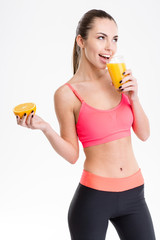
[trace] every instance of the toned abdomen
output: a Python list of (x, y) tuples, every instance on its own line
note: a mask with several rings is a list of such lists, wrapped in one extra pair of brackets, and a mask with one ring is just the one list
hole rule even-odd
[(139, 167), (133, 152), (131, 140), (130, 136), (126, 137), (118, 140), (103, 144), (90, 147), (86, 148), (84, 148), (84, 152), (86, 156), (86, 158), (84, 164), (84, 168), (85, 170), (101, 176), (108, 177), (112, 177), (116, 178), (121, 177), (126, 177), (131, 175), (138, 171)]

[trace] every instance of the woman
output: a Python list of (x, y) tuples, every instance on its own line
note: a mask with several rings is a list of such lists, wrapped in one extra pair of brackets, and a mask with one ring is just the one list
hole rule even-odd
[(131, 127), (139, 139), (146, 141), (150, 134), (149, 123), (147, 118), (139, 101), (137, 81), (133, 75), (131, 70), (127, 69), (121, 82), (121, 86), (118, 91), (112, 84), (106, 65), (116, 53), (117, 49), (118, 31), (116, 22), (110, 15), (103, 11), (93, 9), (84, 14), (77, 27), (73, 56), (73, 60), (74, 76), (66, 83), (57, 89), (54, 96), (55, 109), (60, 126), (60, 136), (52, 129), (50, 125), (38, 116), (33, 114), (25, 116), (21, 119), (17, 118), (17, 124), (30, 128), (42, 130), (57, 153), (69, 162), (73, 164), (78, 160), (79, 154), (78, 136), (83, 146), (86, 157), (82, 176), (70, 205), (68, 215), (68, 220), (69, 228), (72, 240), (105, 240), (109, 220), (115, 227), (121, 240), (155, 240), (155, 235), (152, 220), (144, 196), (144, 180), (141, 171), (133, 153), (131, 139)]

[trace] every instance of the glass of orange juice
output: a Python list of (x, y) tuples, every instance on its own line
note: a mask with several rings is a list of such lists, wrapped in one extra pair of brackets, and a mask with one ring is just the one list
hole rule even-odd
[(121, 83), (119, 83), (124, 77), (123, 72), (127, 71), (126, 70), (126, 66), (124, 61), (124, 57), (121, 55), (116, 55), (118, 56), (114, 56), (108, 64), (107, 62), (107, 67), (112, 80), (113, 84), (114, 85), (116, 89), (120, 89), (119, 88), (121, 85)]

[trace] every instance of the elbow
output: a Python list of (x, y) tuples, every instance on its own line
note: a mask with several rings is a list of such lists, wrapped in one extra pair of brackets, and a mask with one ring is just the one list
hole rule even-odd
[(71, 161), (70, 162), (72, 165), (76, 163), (78, 159), (76, 159), (78, 158), (74, 159)]
[(150, 136), (150, 128), (148, 128), (145, 135), (143, 137), (142, 141), (146, 141)]
[(143, 142), (147, 140), (149, 137), (150, 136), (140, 139), (143, 141)]
[(147, 129), (143, 129), (145, 130), (140, 129), (142, 130), (133, 129), (137, 137), (142, 141), (146, 141), (150, 136), (150, 129), (149, 128)]
[(67, 159), (69, 163), (74, 164), (76, 163), (79, 157), (79, 150), (78, 149), (72, 148), (70, 152), (69, 150), (67, 153)]
[(73, 157), (70, 162), (71, 164), (75, 164), (77, 161), (79, 157), (79, 156), (76, 155), (76, 157)]
[(76, 160), (70, 162), (72, 165), (76, 163), (78, 161)]
[(142, 141), (146, 141), (150, 136), (150, 130), (149, 121), (148, 123), (148, 127), (146, 129), (144, 134), (143, 135)]
[(143, 141), (145, 141), (149, 138), (150, 134), (149, 132), (148, 134), (143, 136), (144, 137), (139, 138)]

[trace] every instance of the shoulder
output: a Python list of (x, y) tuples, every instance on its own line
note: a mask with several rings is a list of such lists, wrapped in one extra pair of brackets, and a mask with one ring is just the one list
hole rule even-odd
[(72, 91), (69, 87), (69, 86), (66, 85), (66, 83), (68, 83), (72, 84), (72, 82), (70, 79), (69, 81), (60, 86), (55, 90), (54, 95), (54, 101), (56, 105), (61, 105), (61, 103), (62, 103), (68, 106), (68, 107), (73, 109), (74, 105), (74, 99), (75, 101), (74, 95)]

